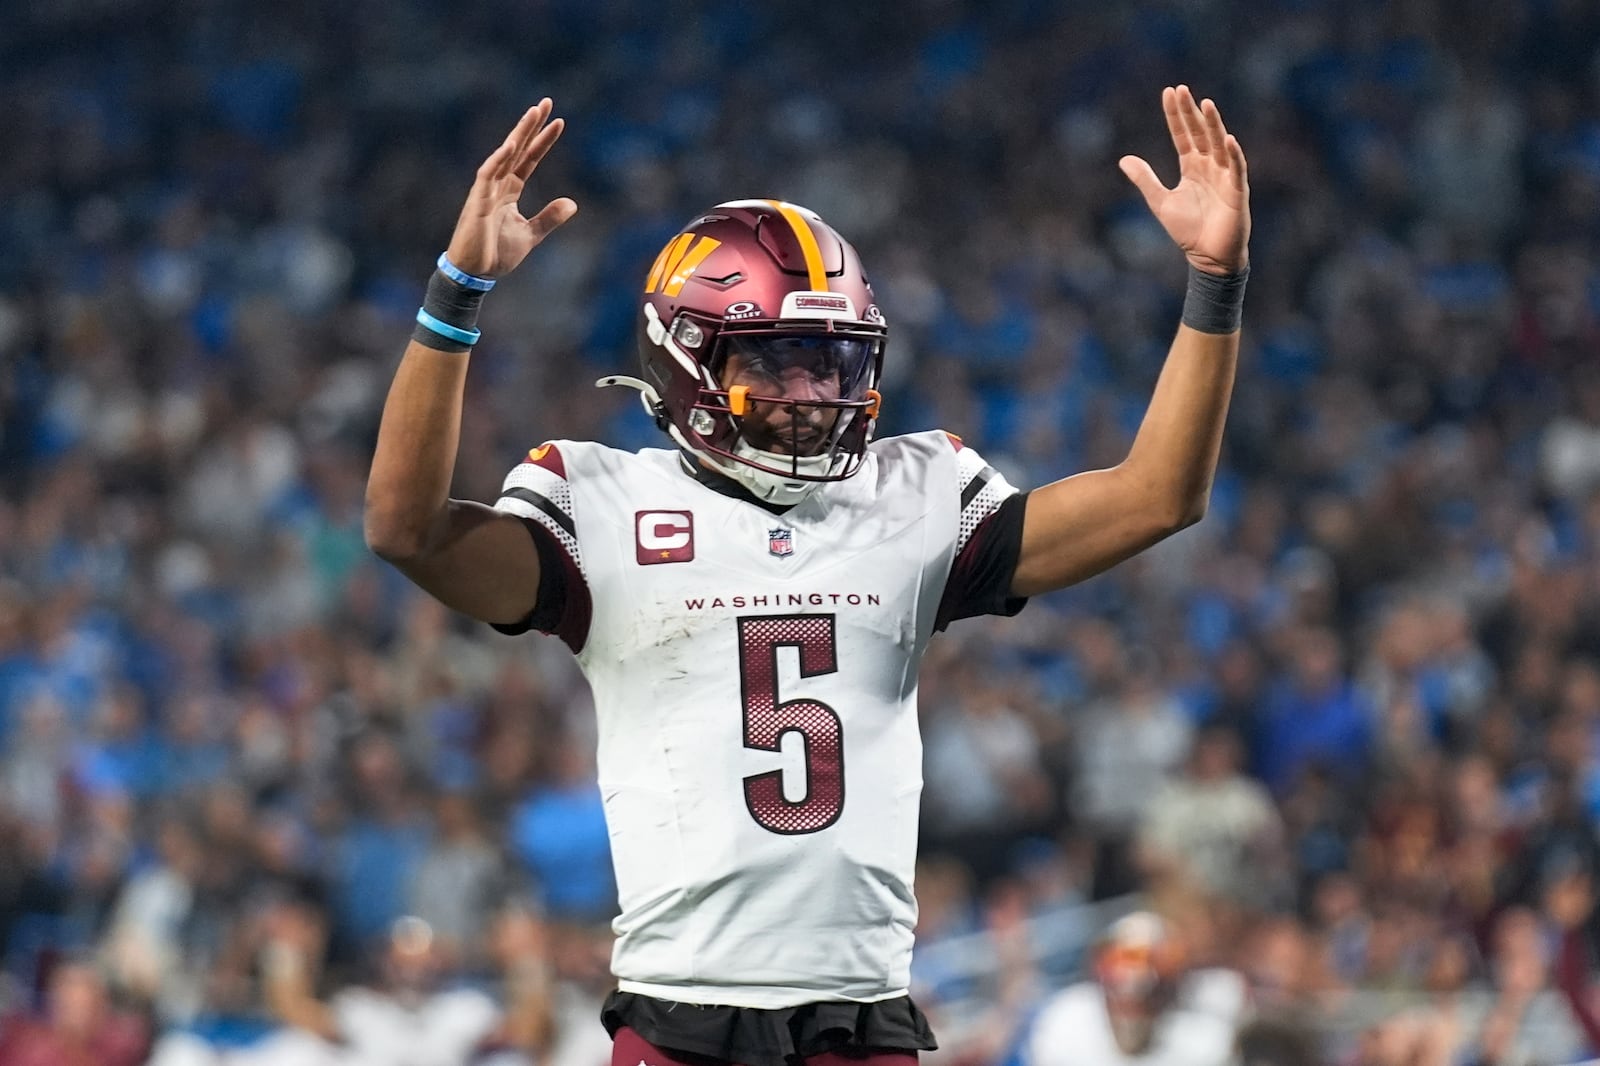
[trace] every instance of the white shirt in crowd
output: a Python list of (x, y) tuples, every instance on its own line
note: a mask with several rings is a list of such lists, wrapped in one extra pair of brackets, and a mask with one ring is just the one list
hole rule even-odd
[(191, 1034), (170, 1034), (154, 1050), (148, 1066), (477, 1066), (479, 1048), (501, 1023), (501, 1010), (489, 996), (474, 989), (458, 989), (435, 993), (414, 1006), (405, 1005), (391, 997), (362, 988), (351, 988), (337, 994), (330, 1005), (343, 1040), (336, 1045), (299, 1029), (282, 1029), (247, 1047), (218, 1050)]
[(1157, 1023), (1150, 1046), (1141, 1054), (1130, 1055), (1122, 1051), (1114, 1038), (1101, 986), (1091, 980), (1075, 984), (1052, 996), (1035, 1017), (1021, 1045), (1020, 1066), (1224, 1066), (1233, 1060), (1235, 1041), (1244, 1006), (1244, 986), (1237, 974), (1224, 970), (1200, 970), (1189, 975), (1175, 1005), (1165, 1011)]

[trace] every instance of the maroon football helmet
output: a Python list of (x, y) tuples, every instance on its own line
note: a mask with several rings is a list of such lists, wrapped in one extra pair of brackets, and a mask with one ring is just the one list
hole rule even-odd
[[(822, 483), (847, 479), (859, 470), (873, 433), (881, 399), (877, 389), (887, 328), (854, 249), (814, 212), (776, 200), (742, 200), (720, 204), (696, 218), (661, 250), (645, 282), (638, 333), (643, 380), (614, 376), (600, 382), (638, 387), (650, 412), (679, 445), (768, 502), (795, 503)], [(796, 400), (776, 384), (786, 368), (801, 367), (815, 380), (827, 382), (828, 392)], [(772, 388), (728, 383), (723, 374), (731, 356), (757, 371), (749, 380), (774, 382)], [(788, 436), (762, 431), (754, 407), (785, 413)]]

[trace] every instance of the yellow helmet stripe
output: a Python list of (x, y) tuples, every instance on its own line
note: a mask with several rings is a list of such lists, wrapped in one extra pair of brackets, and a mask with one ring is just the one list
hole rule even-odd
[(645, 286), (646, 292), (655, 292), (658, 288), (676, 269), (689, 243), (693, 240), (694, 234), (685, 232), (679, 235), (665, 246), (652, 267)]
[(805, 261), (810, 286), (813, 291), (830, 291), (820, 248), (810, 227), (796, 208), (788, 203), (775, 200), (766, 201), (780, 213), (793, 229)]
[(710, 253), (720, 246), (721, 242), (709, 237), (702, 236), (698, 240), (670, 273), (663, 284), (663, 293), (670, 297), (678, 296), (687, 280)]

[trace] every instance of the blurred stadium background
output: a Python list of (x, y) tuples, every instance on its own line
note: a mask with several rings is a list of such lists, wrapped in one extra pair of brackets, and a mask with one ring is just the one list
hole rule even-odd
[(816, 208), (860, 248), (892, 325), (885, 433), (939, 425), (964, 435), (1023, 487), (1121, 458), (1178, 318), (1184, 267), (1114, 163), (1134, 151), (1172, 173), (1157, 93), (1180, 80), (1217, 99), (1251, 159), (1255, 230), (1244, 358), (1209, 518), (1137, 561), (1008, 619), (963, 624), (934, 644), (923, 678), (926, 796), (916, 992), (945, 1041), (935, 1063), (1002, 1063), (1042, 1000), (1083, 975), (1088, 943), (1112, 916), (1139, 904), (1166, 914), (1195, 962), (1239, 973), (1259, 1017), (1308, 1039), (1245, 1059), (1369, 1064), (1569, 1063), (1593, 1054), (1600, 749), (1600, 10), (1588, 0), (1184, 0), (1075, 4), (1014, 0), (777, 4), (559, 0), (218, 4), (197, 0), (58, 0), (9, 8), (0, 38), (0, 959), (0, 1064), (200, 1062), (279, 1028), (273, 962), (309, 954), (318, 997), (380, 975), (396, 918), (424, 918), (443, 977), (501, 1000), (533, 957), (553, 1030), (499, 1061), (599, 1066), (611, 882), (585, 686), (555, 641), (505, 638), (446, 614), (369, 555), (360, 535), (363, 481), (387, 375), (474, 168), (526, 105), (549, 94), (570, 125), (531, 196), (574, 195), (583, 211), (488, 301), (472, 373), (456, 494), (487, 500), (529, 445), (564, 435), (656, 446), (634, 403), (589, 387), (598, 373), (631, 367), (636, 288), (657, 248), (700, 206), (742, 195), (780, 196)]

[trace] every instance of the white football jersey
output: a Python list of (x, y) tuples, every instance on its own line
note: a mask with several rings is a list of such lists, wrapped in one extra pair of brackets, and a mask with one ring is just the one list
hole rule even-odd
[(1047, 1001), (1033, 1020), (1019, 1048), (1018, 1066), (1226, 1066), (1233, 1061), (1237, 1032), (1245, 1008), (1243, 982), (1235, 972), (1218, 969), (1206, 969), (1190, 973), (1177, 1003), (1163, 1012), (1154, 1029), (1149, 1048), (1133, 1056), (1121, 1050), (1113, 1033), (1102, 987), (1093, 980), (1070, 985)]
[(938, 431), (876, 441), (855, 477), (825, 486), (780, 515), (693, 477), (676, 450), (625, 452), (593, 443), (560, 441), (537, 448), (507, 476), (497, 508), (535, 522), (563, 549), (567, 594), (560, 622), (546, 625), (571, 645), (592, 687), (598, 722), (598, 769), (620, 899), (613, 967), (622, 990), (683, 1002), (772, 1009), (825, 1000), (869, 1002), (906, 994), (916, 906), (912, 889), (922, 779), (916, 699), (919, 660), (938, 623), (986, 609), (1015, 612), (1021, 601), (949, 606), (963, 597), (983, 524), (1016, 490), (970, 449)]

